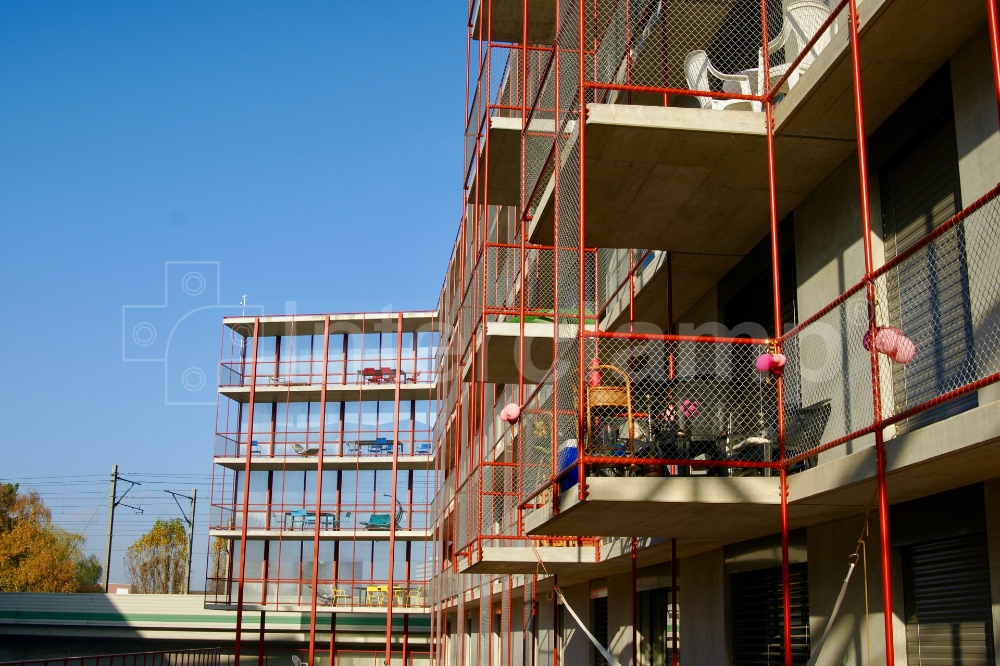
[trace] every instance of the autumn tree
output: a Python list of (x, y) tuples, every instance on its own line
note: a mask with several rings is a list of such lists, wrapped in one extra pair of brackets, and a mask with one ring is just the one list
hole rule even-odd
[(152, 528), (129, 547), (124, 560), (127, 575), (134, 593), (176, 594), (185, 592), (184, 588), (187, 563), (187, 536), (182, 519), (176, 518), (171, 520), (157, 519)]
[(210, 594), (223, 594), (226, 589), (226, 579), (229, 573), (229, 542), (221, 537), (216, 537), (212, 542), (210, 547), (211, 561), (206, 591)]
[(21, 493), (17, 484), (0, 484), (0, 591), (41, 592), (96, 592), (101, 590), (100, 583), (102, 570), (100, 562), (95, 556), (84, 556), (82, 549), (84, 538), (80, 535), (62, 529), (52, 523), (51, 514), (36, 491)]

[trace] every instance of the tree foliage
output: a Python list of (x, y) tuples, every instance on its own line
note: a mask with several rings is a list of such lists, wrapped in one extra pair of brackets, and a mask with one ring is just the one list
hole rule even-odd
[(229, 542), (221, 537), (216, 537), (212, 542), (210, 548), (211, 561), (206, 591), (210, 594), (224, 594), (226, 587), (226, 579), (229, 573)]
[(102, 568), (99, 560), (94, 556), (84, 556), (81, 546), (85, 540), (81, 535), (69, 532), (51, 523), (51, 514), (36, 491), (21, 493), (17, 484), (0, 484), (0, 592), (100, 592)]
[(187, 567), (187, 536), (182, 519), (176, 518), (171, 520), (157, 519), (153, 527), (129, 547), (124, 560), (127, 575), (134, 593), (177, 594), (184, 593), (185, 574)]

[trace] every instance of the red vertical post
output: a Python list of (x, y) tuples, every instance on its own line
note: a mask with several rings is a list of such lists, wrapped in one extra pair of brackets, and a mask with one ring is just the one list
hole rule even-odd
[(315, 666), (316, 630), (316, 622), (318, 587), (318, 576), (320, 549), (320, 530), (322, 522), (322, 503), (323, 469), (325, 442), (325, 420), (327, 405), (328, 362), (330, 330), (330, 316), (326, 315), (324, 319), (324, 326), (323, 333), (324, 337), (322, 362), (323, 366), (321, 375), (319, 440), (317, 466), (316, 495), (314, 523), (313, 562), (311, 588), (308, 662), (308, 666)]
[(996, 0), (987, 0), (987, 9), (992, 61), (992, 69), (994, 77), (995, 89), (998, 107), (998, 112), (1000, 112), (1000, 21), (998, 21), (998, 12)]
[[(587, 112), (585, 58), (585, 7), (584, 0), (577, 0), (578, 28), (578, 47), (579, 150), (578, 154), (579, 168), (578, 252), (578, 350), (577, 392), (579, 407), (577, 421), (578, 498), (582, 501), (586, 498), (586, 468), (583, 462), (586, 442), (585, 417), (587, 406), (585, 381), (586, 369), (585, 331), (587, 319), (585, 305), (586, 284), (585, 219), (586, 188), (585, 141)], [(594, 316), (596, 330), (597, 304), (595, 300)], [(633, 433), (629, 433), (630, 442)], [(558, 336), (557, 330), (553, 335)]]
[(389, 666), (391, 655), (392, 623), (392, 615), (394, 596), (393, 581), (394, 553), (396, 525), (395, 526), (398, 459), (399, 415), (400, 391), (400, 371), (402, 356), (402, 341), (403, 315), (400, 311), (397, 315), (397, 345), (396, 368), (394, 392), (394, 415), (392, 449), (391, 487), (388, 565), (387, 600), (386, 629), (386, 650), (385, 665)]
[(638, 666), (638, 644), (637, 640), (638, 636), (637, 628), (638, 620), (637, 575), (637, 538), (632, 536), (631, 541), (631, 637), (631, 666)]
[[(869, 317), (869, 332), (871, 339), (875, 339), (876, 328), (875, 311), (875, 286), (871, 276), (874, 270), (871, 237), (871, 227), (868, 176), (868, 168), (859, 41), (859, 22), (856, 0), (849, 0), (849, 24), (859, 171), (860, 199), (863, 228), (863, 236)], [(889, 518), (885, 471), (886, 461), (882, 426), (880, 378), (877, 351), (871, 344), (870, 356), (872, 380), (873, 414), (877, 469), (877, 497), (879, 514), (880, 544), (886, 662), (887, 666), (894, 666), (893, 614), (891, 574), (891, 551), (889, 533)]]
[(257, 370), (257, 358), (259, 346), (259, 331), (260, 321), (259, 317), (255, 317), (253, 331), (254, 338), (252, 356), (251, 381), (249, 396), (247, 436), (245, 447), (246, 462), (245, 466), (242, 511), (240, 563), (239, 569), (234, 654), (234, 663), (239, 666), (244, 596), (244, 584), (246, 560), (246, 546), (248, 526), (249, 495), (251, 466), (251, 453), (254, 418), (254, 405)]
[[(762, 34), (763, 86), (760, 92), (767, 99), (764, 103), (766, 116), (770, 229), (771, 245), (772, 293), (774, 313), (773, 323), (774, 329), (775, 351), (780, 352), (779, 342), (782, 332), (780, 269), (780, 248), (778, 231), (776, 176), (774, 141), (773, 99), (770, 89), (770, 55), (768, 51), (769, 38), (767, 0), (761, 0)], [(785, 464), (785, 433), (783, 399), (783, 381), (781, 377), (776, 377), (776, 404), (779, 453), (779, 469), (782, 557), (782, 598), (783, 610), (782, 617), (783, 659), (785, 666), (792, 666), (789, 549), (789, 529), (787, 475)], [(774, 462), (768, 459), (767, 464)]]
[(677, 597), (677, 572), (678, 564), (676, 546), (676, 538), (671, 538), (671, 610), (670, 614), (671, 620), (671, 662), (672, 666), (678, 666), (678, 652), (677, 648), (678, 630), (678, 616), (677, 612), (678, 608)]
[(337, 613), (331, 613), (331, 617), (329, 651), (329, 666), (335, 666), (336, 642), (336, 621)]
[(265, 618), (266, 612), (262, 609), (260, 613), (259, 634), (258, 659), (258, 666), (264, 666), (265, 642)]

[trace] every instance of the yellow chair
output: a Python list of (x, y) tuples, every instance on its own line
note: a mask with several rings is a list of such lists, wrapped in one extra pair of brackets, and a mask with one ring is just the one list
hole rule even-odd
[(387, 605), (388, 599), (388, 585), (368, 585), (366, 588), (366, 605), (371, 606), (382, 606)]
[(619, 374), (624, 379), (624, 386), (617, 386), (599, 385), (586, 387), (586, 435), (588, 444), (593, 438), (593, 410), (597, 408), (620, 408), (624, 410), (627, 418), (629, 455), (634, 455), (634, 431), (633, 414), (631, 406), (631, 387), (629, 375), (616, 366), (607, 365), (588, 366), (588, 372), (598, 370), (610, 370)]

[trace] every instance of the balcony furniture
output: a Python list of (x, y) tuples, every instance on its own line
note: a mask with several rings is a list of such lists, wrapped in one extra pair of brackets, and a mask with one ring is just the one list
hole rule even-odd
[[(784, 12), (782, 28), (778, 35), (768, 43), (768, 55), (776, 53), (780, 49), (784, 49), (784, 63), (770, 66), (770, 80), (775, 82), (787, 73), (791, 64), (799, 55), (829, 16), (830, 10), (828, 6), (818, 0), (797, 0), (788, 4)], [(815, 60), (818, 55), (831, 42), (831, 35), (836, 29), (835, 23), (827, 29), (788, 77), (786, 84), (779, 92), (786, 92), (796, 84), (800, 76)], [(763, 49), (759, 49), (757, 77), (762, 78), (763, 66)], [(760, 92), (763, 81), (754, 81), (754, 87)]]
[[(358, 452), (362, 446), (368, 447), (370, 455), (392, 455), (394, 442), (385, 438), (377, 438), (373, 440), (359, 440), (355, 442)], [(397, 447), (401, 448), (399, 444)]]
[(429, 455), (431, 451), (431, 445), (428, 443), (419, 443), (415, 445), (414, 454), (417, 455)]
[[(785, 435), (786, 457), (792, 457), (813, 449), (821, 444), (824, 433), (832, 411), (831, 400), (826, 399), (804, 407), (798, 407), (786, 413)], [(816, 466), (817, 456), (812, 456), (792, 466), (789, 471), (800, 471)]]
[(260, 454), (261, 450), (257, 440), (251, 440), (251, 455), (256, 454)]
[[(285, 512), (282, 524), (283, 529), (287, 524), (289, 529), (295, 530), (297, 520), (301, 529), (315, 526), (315, 512), (313, 512), (302, 509)], [(341, 520), (335, 513), (325, 512), (320, 512), (320, 529), (339, 529), (341, 526)], [(342, 517), (345, 518), (350, 518), (350, 512), (345, 512)]]
[(350, 597), (346, 591), (335, 587), (330, 595), (319, 593), (317, 595), (317, 599), (325, 605), (331, 605), (336, 606), (341, 604), (342, 601), (345, 604), (350, 605)]
[(390, 529), (391, 524), (399, 529), (403, 516), (403, 508), (401, 503), (397, 500), (397, 506), (395, 518), (389, 513), (372, 513), (367, 522), (362, 520), (361, 524), (365, 530), (380, 531), (386, 531)]
[(293, 443), (292, 442), (291, 446), (295, 453), (301, 456), (307, 457), (312, 456), (316, 456), (319, 451), (319, 447), (313, 448), (306, 448), (299, 444)]
[(404, 383), (407, 381), (407, 373), (403, 372), (397, 372), (396, 368), (386, 367), (377, 368), (371, 367), (367, 367), (357, 371), (362, 383), (373, 384), (390, 384), (395, 383), (398, 375)]
[[(631, 382), (627, 373), (614, 365), (591, 365), (589, 371), (596, 384), (586, 386), (586, 442), (593, 442), (593, 423), (595, 410), (601, 415), (620, 417), (624, 414), (627, 424), (627, 450), (628, 456), (634, 454), (634, 427), (631, 396)], [(624, 386), (606, 385), (601, 385), (600, 370), (610, 370), (620, 375), (624, 382)], [(598, 452), (599, 455), (612, 455), (612, 452)]]
[[(724, 74), (713, 67), (706, 52), (702, 50), (696, 50), (689, 53), (685, 60), (684, 69), (688, 88), (697, 91), (712, 91), (710, 76), (722, 82), (721, 91), (749, 95), (753, 94), (749, 76), (745, 74)], [(759, 104), (750, 100), (734, 99), (720, 99), (698, 96), (697, 100), (703, 109), (722, 110), (758, 110)]]

